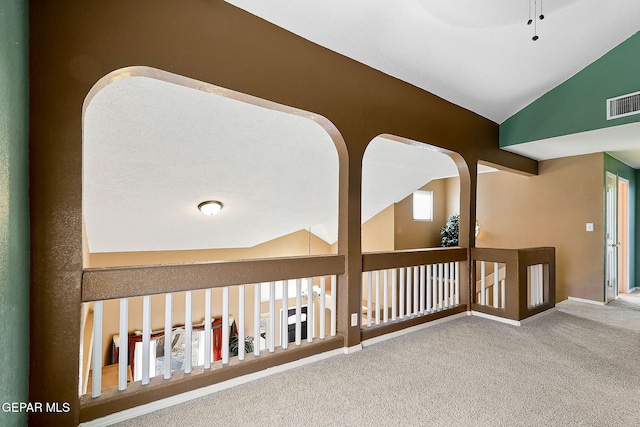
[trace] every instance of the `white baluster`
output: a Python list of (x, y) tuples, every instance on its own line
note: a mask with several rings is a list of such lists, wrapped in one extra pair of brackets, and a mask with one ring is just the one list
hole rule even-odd
[(331, 279), (331, 332), (330, 330), (331, 336), (336, 336), (336, 300), (337, 302), (336, 293), (336, 288), (337, 276), (332, 274)]
[(283, 288), (282, 291), (282, 305), (283, 315), (284, 319), (281, 319), (281, 346), (284, 350), (288, 348), (288, 309), (288, 302), (289, 284), (288, 280), (283, 280), (282, 283)]
[(205, 290), (205, 308), (204, 331), (204, 369), (210, 369), (211, 365), (212, 353), (212, 345), (211, 341), (212, 337), (212, 318), (211, 320), (212, 292), (210, 288)]
[(371, 327), (372, 309), (372, 273), (371, 271), (367, 273), (368, 292), (367, 295), (367, 327)]
[(164, 379), (170, 379), (171, 375), (171, 361), (172, 339), (172, 294), (168, 292), (165, 296), (165, 314), (164, 337), (164, 361), (163, 365), (164, 375)]
[(450, 270), (449, 279), (450, 284), (449, 295), (449, 306), (452, 307), (456, 305), (455, 300), (455, 263), (450, 261), (449, 266)]
[(459, 287), (460, 283), (460, 263), (456, 261), (455, 266), (455, 304), (458, 305), (460, 304), (460, 299), (459, 301), (460, 293)]
[(376, 325), (380, 325), (380, 272), (378, 269), (376, 272), (376, 302), (375, 321)]
[(269, 283), (269, 314), (267, 334), (268, 348), (272, 354), (275, 350), (275, 331), (276, 333), (275, 324), (275, 313), (276, 285), (273, 281)]
[(229, 313), (229, 288), (230, 287), (226, 286), (222, 288), (223, 293), (222, 298), (222, 364), (225, 365), (229, 363), (229, 346), (230, 336)]
[(407, 267), (406, 270), (406, 316), (408, 317), (412, 317), (412, 307), (411, 309), (412, 294), (411, 290), (412, 286), (412, 267)]
[(296, 279), (296, 314), (295, 337), (295, 342), (298, 347), (301, 343), (301, 279)]
[(308, 278), (307, 280), (308, 288), (307, 286), (308, 291), (307, 314), (307, 342), (312, 342), (314, 333), (314, 301), (313, 282), (313, 278)]
[(417, 266), (413, 267), (413, 273), (414, 277), (413, 282), (413, 312), (414, 316), (417, 316), (419, 312), (419, 268), (420, 267)]
[(499, 288), (499, 263), (495, 262), (497, 263), (494, 263), (494, 274), (493, 295), (493, 305), (496, 309), (498, 307), (499, 291), (498, 286)]
[(399, 293), (400, 300), (399, 305), (399, 318), (402, 319), (404, 318), (404, 302), (405, 284), (405, 280), (404, 278), (405, 274), (405, 270), (404, 268), (400, 268), (400, 282), (398, 287), (400, 292)]
[(420, 314), (424, 314), (425, 310), (425, 267), (426, 266), (422, 265), (418, 268), (420, 269), (419, 275), (420, 279), (420, 285), (419, 306), (419, 310)]
[(142, 377), (142, 385), (148, 384), (150, 380), (150, 354), (151, 312), (151, 297), (147, 295), (143, 297), (143, 334)]
[(389, 319), (389, 315), (388, 296), (388, 269), (384, 269), (384, 281), (383, 302), (384, 310), (383, 317), (383, 321), (384, 323), (388, 323)]
[(260, 318), (261, 306), (261, 284), (255, 284), (254, 287), (254, 355), (259, 357), (260, 353), (260, 347), (261, 341), (260, 326), (261, 316)]
[(426, 308), (427, 312), (433, 311), (432, 310), (432, 265), (427, 265), (426, 270), (426, 289), (427, 297), (426, 295), (427, 301)]
[(119, 351), (118, 360), (119, 366), (118, 370), (119, 372), (118, 389), (121, 391), (127, 388), (128, 355), (128, 299), (123, 297), (120, 301), (119, 343)]
[(395, 321), (397, 316), (397, 269), (394, 268), (392, 271), (392, 289), (391, 287), (392, 293), (392, 321)]
[(102, 356), (103, 352), (102, 339), (103, 306), (103, 301), (96, 301), (94, 304), (93, 345), (93, 349), (92, 384), (92, 397), (99, 397), (101, 394), (102, 370)]
[(444, 308), (448, 308), (449, 304), (449, 271), (448, 264), (443, 264), (443, 270), (444, 275), (443, 277), (444, 287), (443, 302)]
[[(187, 374), (191, 372), (192, 368), (192, 340), (193, 336), (192, 331), (192, 291), (186, 291), (185, 296), (185, 361), (185, 365), (184, 372)], [(200, 342), (199, 345), (203, 345)]]
[(437, 298), (438, 304), (438, 309), (442, 309), (443, 307), (444, 288), (443, 283), (443, 278), (444, 272), (443, 274), (444, 267), (442, 263), (439, 263), (438, 266), (438, 300)]
[(319, 324), (320, 339), (324, 339), (326, 334), (325, 328), (326, 318), (326, 276), (322, 276), (320, 280), (321, 293), (320, 296), (320, 312), (319, 316), (320, 326)]
[(485, 261), (481, 261), (481, 289), (480, 304), (482, 305), (486, 305), (486, 297), (485, 293), (486, 279), (486, 275), (485, 271), (486, 271)]
[(238, 344), (238, 360), (244, 360), (245, 356), (245, 285), (240, 285), (238, 291), (238, 318), (238, 338), (237, 342)]

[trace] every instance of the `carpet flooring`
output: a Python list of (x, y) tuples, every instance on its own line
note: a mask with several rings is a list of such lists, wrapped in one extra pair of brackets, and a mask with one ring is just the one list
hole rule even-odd
[(492, 426), (640, 426), (640, 293), (629, 300), (622, 298), (604, 307), (568, 301), (559, 304), (557, 310), (519, 327), (515, 327), (478, 317), (461, 318), (366, 347), (361, 351), (328, 359), (242, 385), (119, 423), (119, 427), (156, 425), (207, 426), (239, 425), (244, 426)]

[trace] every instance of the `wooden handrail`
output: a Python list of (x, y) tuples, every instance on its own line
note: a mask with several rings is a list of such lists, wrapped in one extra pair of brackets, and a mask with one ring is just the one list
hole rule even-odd
[(416, 250), (411, 250), (388, 252), (377, 252), (365, 253), (362, 255), (363, 267), (363, 272), (388, 269), (393, 268), (405, 267), (460, 261), (465, 261), (467, 258), (467, 249), (459, 247), (454, 247), (450, 248), (435, 248)]
[(221, 262), (214, 262), (183, 264), (132, 266), (122, 267), (88, 268), (83, 271), (82, 284), (82, 302), (86, 302), (176, 292), (276, 281), (281, 280), (343, 274), (345, 270), (344, 255), (320, 255), (314, 256), (264, 259)]

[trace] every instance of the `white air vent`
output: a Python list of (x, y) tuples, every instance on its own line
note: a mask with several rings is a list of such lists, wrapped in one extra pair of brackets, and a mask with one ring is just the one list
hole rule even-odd
[(623, 117), (636, 114), (640, 114), (640, 92), (636, 92), (629, 94), (620, 96), (613, 98), (607, 99), (607, 120)]

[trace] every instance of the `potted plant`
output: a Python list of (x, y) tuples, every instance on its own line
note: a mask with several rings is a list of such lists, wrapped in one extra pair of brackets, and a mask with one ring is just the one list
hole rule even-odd
[(459, 214), (453, 214), (448, 217), (446, 225), (442, 228), (441, 233), (442, 238), (441, 241), (441, 247), (454, 247), (459, 245)]

